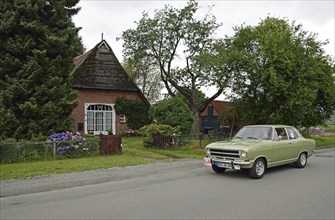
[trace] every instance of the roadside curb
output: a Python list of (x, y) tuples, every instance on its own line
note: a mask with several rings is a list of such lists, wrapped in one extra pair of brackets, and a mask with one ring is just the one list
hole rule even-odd
[(331, 148), (335, 148), (335, 145), (329, 145), (331, 146), (326, 146), (316, 147), (315, 150), (324, 149)]

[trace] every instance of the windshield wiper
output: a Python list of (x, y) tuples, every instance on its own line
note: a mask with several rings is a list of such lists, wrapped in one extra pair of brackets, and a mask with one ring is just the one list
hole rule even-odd
[(234, 138), (240, 139), (244, 140), (246, 138), (239, 136), (235, 136)]
[(249, 139), (253, 139), (262, 140), (261, 138), (255, 137), (246, 137)]

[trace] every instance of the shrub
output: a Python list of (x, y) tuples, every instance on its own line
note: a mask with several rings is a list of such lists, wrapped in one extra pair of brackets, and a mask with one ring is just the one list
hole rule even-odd
[(145, 147), (153, 147), (153, 136), (156, 135), (174, 135), (180, 133), (179, 129), (177, 128), (173, 128), (172, 126), (163, 124), (152, 124), (142, 127), (140, 130), (144, 136), (145, 137), (143, 141)]
[[(72, 158), (82, 156), (80, 155), (96, 154), (98, 151), (99, 146), (97, 142), (93, 137), (91, 141), (86, 140), (82, 137), (80, 133), (78, 131), (75, 135), (71, 132), (67, 131), (65, 132), (52, 134), (48, 139), (47, 142), (50, 143), (50, 148), (54, 147), (53, 146), (52, 144), (55, 140), (56, 144), (56, 154), (60, 156), (61, 158), (64, 157)], [(85, 138), (88, 139), (90, 138)]]
[(126, 115), (127, 119), (127, 123), (128, 127), (134, 129), (138, 129), (144, 125), (150, 123), (148, 112), (150, 108), (141, 102), (134, 100), (129, 100), (123, 97), (120, 97), (116, 99), (114, 108), (117, 114), (122, 114)]
[(179, 94), (177, 96), (166, 99), (159, 101), (152, 106), (149, 111), (149, 116), (159, 123), (169, 125), (173, 127), (179, 127), (182, 134), (184, 135), (188, 135), (190, 134), (193, 121), (192, 113), (183, 99)]

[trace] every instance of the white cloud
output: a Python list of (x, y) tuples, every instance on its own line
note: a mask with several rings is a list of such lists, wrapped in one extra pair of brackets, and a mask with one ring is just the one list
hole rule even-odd
[[(319, 33), (319, 40), (324, 41), (327, 39), (331, 42), (325, 49), (328, 54), (334, 57), (334, 15), (335, 5), (334, 1), (251, 1), (218, 1), (204, 0), (198, 2), (203, 13), (207, 12), (210, 5), (214, 5), (212, 12), (223, 25), (219, 34), (223, 36), (233, 34), (232, 28), (243, 23), (250, 25), (255, 25), (268, 16), (272, 16), (289, 19), (291, 21), (295, 21), (302, 24), (306, 31)], [(74, 21), (77, 27), (83, 27), (79, 34), (83, 37), (83, 42), (86, 48), (90, 49), (96, 45), (101, 39), (101, 33), (104, 32), (104, 37), (110, 44), (119, 60), (122, 61), (122, 41), (116, 41), (116, 37), (121, 37), (123, 31), (136, 27), (134, 22), (139, 20), (142, 16), (142, 11), (147, 11), (152, 15), (155, 9), (161, 9), (167, 4), (180, 8), (185, 6), (188, 1), (160, 1), (140, 0), (124, 1), (120, 0), (102, 1), (87, 1), (83, 0), (78, 3), (82, 10), (74, 17)]]

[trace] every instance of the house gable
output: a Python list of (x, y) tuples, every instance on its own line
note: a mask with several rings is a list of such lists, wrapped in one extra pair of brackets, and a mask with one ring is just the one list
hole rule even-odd
[(130, 91), (141, 92), (134, 82), (130, 79), (128, 75), (120, 64), (111, 48), (105, 40), (100, 41), (93, 49), (82, 55), (75, 58), (74, 62), (76, 66), (72, 74), (73, 74), (75, 81), (72, 88), (97, 89), (102, 89), (122, 91)]
[[(220, 114), (221, 113), (230, 108), (230, 102), (224, 101), (215, 100), (211, 102), (201, 114), (201, 116), (219, 116)], [(210, 106), (210, 110), (209, 112), (209, 108)], [(211, 113), (212, 110), (212, 115)]]

